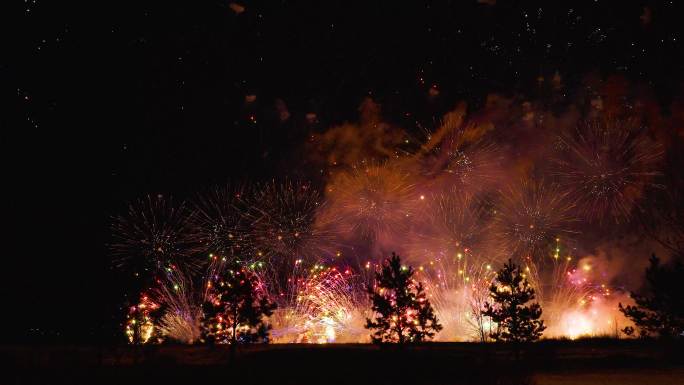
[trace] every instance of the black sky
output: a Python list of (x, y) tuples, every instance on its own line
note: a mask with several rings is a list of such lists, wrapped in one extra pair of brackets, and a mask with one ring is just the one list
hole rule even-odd
[[(585, 1), (581, 2), (515, 1), (447, 1), (443, 2), (243, 1), (244, 12), (235, 12), (228, 1), (70, 3), (30, 0), (18, 11), (21, 27), (11, 39), (18, 42), (18, 56), (2, 60), (2, 83), (16, 85), (16, 96), (7, 104), (2, 122), (3, 163), (7, 177), (5, 202), (7, 247), (3, 260), (10, 266), (4, 291), (10, 313), (2, 312), (16, 333), (3, 338), (18, 339), (43, 335), (89, 338), (94, 335), (113, 338), (116, 309), (121, 298), (105, 252), (108, 218), (122, 209), (126, 201), (150, 193), (186, 195), (210, 185), (231, 180), (266, 178), (275, 174), (315, 175), (315, 170), (292, 170), (291, 150), (308, 132), (356, 118), (359, 102), (369, 95), (382, 104), (386, 119), (400, 123), (407, 112), (420, 121), (431, 122), (462, 99), (476, 107), (489, 92), (536, 96), (536, 78), (561, 74), (569, 92), (589, 73), (605, 76), (617, 74), (651, 87), (664, 106), (680, 93), (682, 84), (682, 6), (676, 2)], [(277, 98), (284, 101), (292, 118), (281, 124), (274, 106)], [(437, 102), (425, 96), (432, 85), (441, 91)], [(316, 113), (318, 124), (306, 124), (306, 113)], [(256, 102), (245, 104), (247, 95), (256, 95)]]

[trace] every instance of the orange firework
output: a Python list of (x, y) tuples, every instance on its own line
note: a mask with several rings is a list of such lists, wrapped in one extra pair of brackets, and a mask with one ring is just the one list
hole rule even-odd
[(376, 239), (387, 236), (394, 236), (405, 233), (409, 228), (409, 223), (412, 219), (415, 205), (421, 197), (416, 193), (409, 173), (389, 163), (381, 164), (362, 164), (349, 171), (337, 173), (325, 191), (330, 202), (330, 210), (338, 214), (344, 223), (344, 232), (349, 232), (367, 239)]
[(493, 239), (503, 256), (507, 257), (540, 259), (548, 255), (558, 237), (569, 238), (574, 234), (573, 227), (575, 220), (571, 214), (573, 206), (568, 199), (568, 195), (552, 185), (546, 185), (542, 182), (524, 181), (518, 185), (500, 192), (497, 206), (493, 214)]
[(427, 255), (432, 256), (454, 256), (458, 253), (467, 254), (481, 245), (487, 226), (486, 216), (477, 200), (469, 197), (456, 188), (453, 188), (444, 193), (432, 194), (424, 198), (426, 209), (419, 213), (415, 233), (407, 243), (409, 259), (419, 259)]

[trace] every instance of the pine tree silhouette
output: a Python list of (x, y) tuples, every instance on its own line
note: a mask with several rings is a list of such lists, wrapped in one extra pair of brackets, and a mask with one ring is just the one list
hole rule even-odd
[[(660, 264), (660, 260), (653, 254), (649, 260), (650, 264), (645, 273), (646, 283), (646, 295), (640, 295), (636, 293), (630, 293), (636, 305), (623, 306), (620, 302), (619, 309), (624, 315), (634, 322), (641, 336), (657, 336), (666, 338), (680, 336), (684, 333), (684, 292), (681, 288), (684, 277), (684, 265), (679, 260), (670, 267), (666, 267)], [(629, 335), (633, 334), (634, 328), (628, 327), (622, 330)]]
[(535, 299), (535, 292), (523, 275), (519, 266), (516, 266), (510, 259), (498, 273), (494, 282), (490, 287), (490, 293), (493, 303), (486, 302), (482, 314), (490, 318), (497, 326), (497, 330), (491, 333), (491, 337), (496, 341), (513, 342), (529, 342), (539, 339), (546, 327), (541, 319), (542, 309), (538, 303), (526, 304)]
[(433, 338), (442, 328), (426, 295), (422, 284), (413, 280), (414, 269), (401, 265), (400, 257), (392, 252), (392, 257), (384, 262), (381, 271), (375, 273), (375, 285), (368, 290), (372, 305), (372, 309), (375, 314), (375, 319), (367, 318), (366, 323), (366, 329), (375, 330), (371, 335), (373, 343), (414, 343)]
[(257, 284), (255, 276), (244, 268), (236, 266), (232, 269), (227, 270), (220, 280), (214, 284), (213, 293), (210, 300), (203, 304), (204, 318), (202, 326), (203, 340), (208, 343), (229, 343), (233, 345), (249, 343), (269, 342), (269, 331), (271, 327), (265, 322), (265, 318), (271, 316), (276, 306), (269, 301), (267, 297), (256, 292)]

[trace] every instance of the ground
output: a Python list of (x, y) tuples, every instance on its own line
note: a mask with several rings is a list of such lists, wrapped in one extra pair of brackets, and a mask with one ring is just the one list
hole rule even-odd
[(546, 341), (526, 347), (517, 352), (514, 347), (492, 344), (436, 343), (400, 348), (395, 346), (381, 347), (369, 345), (264, 345), (238, 349), (233, 358), (229, 347), (185, 346), (166, 345), (143, 347), (119, 346), (98, 347), (36, 346), (5, 346), (0, 348), (2, 362), (9, 363), (11, 370), (5, 372), (14, 384), (198, 384), (202, 383), (223, 384), (507, 384), (549, 385), (554, 384), (637, 384), (643, 385), (684, 384), (684, 343), (643, 341), (588, 340), (584, 341)]

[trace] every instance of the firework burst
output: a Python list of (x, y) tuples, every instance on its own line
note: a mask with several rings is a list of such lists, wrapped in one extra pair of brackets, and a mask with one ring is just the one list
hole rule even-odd
[(126, 214), (114, 218), (111, 227), (114, 241), (108, 245), (118, 267), (128, 266), (137, 271), (150, 271), (155, 272), (171, 263), (184, 263), (189, 266), (197, 266), (192, 255), (198, 251), (197, 237), (193, 230), (192, 221), (192, 213), (183, 202), (175, 206), (172, 199), (166, 199), (161, 195), (147, 197), (130, 204)]
[(462, 126), (464, 110), (446, 114), (442, 124), (434, 133), (419, 126), (422, 139), (413, 140), (421, 144), (419, 149), (408, 159), (417, 166), (417, 173), (424, 177), (429, 186), (443, 189), (457, 186), (461, 193), (475, 194), (494, 183), (501, 175), (502, 155), (499, 148), (496, 144), (485, 137), (486, 130), (476, 124), (469, 124)]
[(496, 184), (501, 177), (502, 163), (501, 151), (497, 145), (484, 139), (479, 139), (473, 142), (466, 140), (464, 132), (458, 131), (454, 137), (447, 138), (440, 146), (436, 148), (423, 159), (424, 167), (430, 165), (426, 175), (431, 181), (431, 185), (443, 190), (456, 188), (464, 195), (475, 195)]
[(459, 253), (466, 254), (479, 247), (486, 229), (486, 219), (484, 213), (474, 199), (470, 198), (466, 195), (461, 194), (460, 190), (453, 188), (446, 192), (430, 195), (425, 197), (427, 209), (422, 212), (419, 217), (416, 233), (407, 244), (409, 259), (423, 260), (422, 257), (429, 256), (453, 257)]
[(194, 290), (192, 280), (175, 266), (166, 267), (164, 279), (157, 280), (158, 286), (153, 292), (156, 302), (160, 304), (164, 312), (159, 320), (159, 329), (163, 337), (184, 343), (191, 344), (200, 340), (201, 334), (200, 325), (202, 317), (201, 303), (206, 299), (206, 292), (199, 292)]
[(653, 178), (659, 174), (658, 165), (662, 157), (663, 151), (661, 147), (646, 136), (642, 130), (629, 123), (623, 124), (590, 121), (578, 126), (574, 132), (562, 136), (560, 143), (560, 153), (556, 161), (556, 174), (563, 188), (571, 192), (581, 212), (591, 221), (601, 221), (606, 217), (611, 218), (616, 222), (627, 221), (634, 207), (638, 204), (647, 186), (652, 185)]
[(482, 325), (478, 323), (484, 300), (487, 296), (487, 291), (495, 275), (492, 265), (475, 256), (468, 254), (458, 253), (450, 257), (439, 257), (429, 260), (416, 268), (416, 280), (423, 283), (427, 295), (444, 329), (438, 336), (437, 340), (473, 340), (480, 339)]
[(302, 271), (303, 275), (295, 276), (290, 279), (287, 292), (279, 294), (276, 298), (280, 305), (273, 318), (274, 328), (273, 333), (274, 341), (281, 342), (314, 343), (343, 342), (360, 342), (367, 339), (366, 332), (363, 326), (364, 316), (362, 300), (358, 296), (362, 292), (355, 287), (353, 273), (348, 269), (341, 271), (333, 267), (327, 268), (320, 265), (314, 265), (311, 269)]
[(592, 278), (593, 267), (588, 262), (580, 263), (569, 254), (562, 251), (558, 240), (555, 250), (546, 258), (551, 262), (542, 264), (531, 261), (525, 265), (524, 272), (525, 277), (535, 289), (537, 298), (544, 310), (543, 320), (549, 325), (547, 335), (553, 337), (567, 336), (572, 339), (582, 336), (609, 335), (617, 322), (617, 304), (611, 302), (612, 291), (608, 285), (596, 283)]
[(289, 182), (279, 183), (272, 182), (258, 187), (252, 199), (249, 212), (250, 221), (254, 232), (254, 238), (257, 246), (256, 257), (267, 256), (273, 263), (274, 259), (284, 259), (290, 264), (297, 259), (314, 260), (333, 256), (336, 252), (335, 243), (336, 235), (333, 228), (334, 217), (325, 217), (330, 219), (325, 221), (318, 213), (325, 210), (323, 199), (317, 190), (306, 184)]
[(419, 201), (419, 197), (415, 192), (409, 173), (388, 163), (380, 164), (361, 165), (350, 171), (338, 173), (326, 188), (327, 196), (331, 204), (330, 209), (337, 213), (344, 223), (343, 232), (358, 235), (363, 238), (376, 240), (381, 237), (399, 235), (408, 230), (410, 221), (414, 211), (415, 204)]
[(479, 189), (497, 179), (500, 173), (501, 157), (498, 149), (495, 144), (482, 141), (459, 146), (454, 144), (449, 145), (445, 150), (449, 161), (446, 165), (445, 172), (451, 176), (450, 180), (456, 180), (462, 185), (469, 188), (470, 190)]
[(195, 205), (195, 214), (193, 224), (205, 252), (232, 260), (253, 254), (254, 239), (250, 224), (246, 215), (248, 204), (246, 197), (250, 196), (244, 188), (237, 188), (226, 187), (214, 189), (199, 197)]
[(506, 191), (500, 192), (498, 208), (494, 211), (492, 228), (494, 240), (501, 256), (528, 259), (540, 259), (547, 255), (560, 235), (567, 239), (576, 232), (571, 229), (575, 221), (571, 214), (573, 206), (568, 200), (567, 194), (552, 186), (545, 185), (541, 182), (523, 182), (516, 188), (510, 188)]

